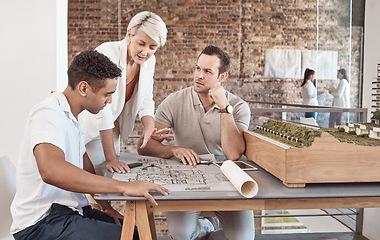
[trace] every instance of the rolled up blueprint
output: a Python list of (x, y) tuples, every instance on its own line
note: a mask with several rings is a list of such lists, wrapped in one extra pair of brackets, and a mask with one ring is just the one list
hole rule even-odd
[(229, 180), (238, 191), (241, 195), (247, 198), (251, 198), (255, 196), (257, 194), (258, 190), (258, 184), (245, 172), (232, 161), (230, 160), (225, 160), (220, 168), (223, 173)]

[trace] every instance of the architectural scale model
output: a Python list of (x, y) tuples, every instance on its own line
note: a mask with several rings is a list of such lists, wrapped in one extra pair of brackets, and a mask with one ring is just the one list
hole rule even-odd
[(339, 129), (321, 129), (311, 128), (295, 124), (270, 120), (257, 130), (244, 132), (244, 136), (246, 141), (246, 155), (248, 159), (254, 162), (281, 180), (287, 187), (304, 187), (306, 183), (363, 182), (380, 182), (380, 176), (378, 173), (380, 170), (380, 139), (370, 138), (366, 135), (358, 135), (345, 132), (343, 128)]

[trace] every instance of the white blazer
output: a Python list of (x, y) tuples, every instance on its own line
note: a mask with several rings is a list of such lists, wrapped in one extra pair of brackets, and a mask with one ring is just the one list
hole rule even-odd
[(349, 108), (350, 106), (350, 88), (348, 80), (344, 79), (341, 79), (336, 90), (336, 92), (332, 92), (333, 97), (334, 95), (333, 105), (339, 107), (345, 108)]
[(144, 116), (154, 116), (153, 85), (153, 79), (156, 60), (154, 54), (145, 62), (140, 67), (140, 73), (138, 83), (135, 87), (134, 91), (129, 101), (125, 105), (126, 85), (127, 44), (127, 39), (126, 38), (121, 41), (104, 43), (97, 47), (96, 50), (110, 58), (122, 71), (122, 76), (118, 78), (118, 82), (115, 93), (112, 96), (112, 103), (107, 105), (105, 108), (95, 115), (85, 111), (81, 112), (84, 128), (84, 134), (85, 144), (86, 144), (99, 136), (99, 131), (102, 130), (113, 129), (115, 120), (119, 117), (120, 136), (122, 141), (126, 140), (132, 132), (137, 114), (138, 114), (140, 119)]
[(317, 95), (317, 90), (313, 83), (309, 80), (301, 87), (301, 90), (303, 102), (304, 105), (311, 105), (318, 106)]

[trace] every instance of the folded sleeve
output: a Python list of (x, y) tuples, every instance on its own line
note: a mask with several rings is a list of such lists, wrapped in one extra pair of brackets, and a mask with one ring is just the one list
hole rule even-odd
[(248, 129), (249, 126), (251, 113), (250, 110), (248, 103), (247, 103), (243, 101), (239, 101), (234, 107), (233, 115), (234, 117), (235, 123), (245, 128), (246, 129)]
[(171, 93), (158, 107), (155, 116), (155, 121), (167, 127), (173, 127), (173, 110), (170, 106), (174, 106), (174, 104), (170, 104), (173, 98)]
[(153, 87), (154, 81), (153, 77), (154, 77), (155, 66), (156, 60), (154, 54), (151, 58), (151, 60), (146, 64), (149, 64), (149, 73), (146, 77), (146, 79), (141, 79), (138, 81), (144, 81), (148, 84), (145, 85), (147, 89), (139, 89), (139, 91), (144, 91), (144, 96), (142, 104), (138, 112), (139, 117), (140, 119), (144, 116), (150, 116), (154, 117), (154, 112), (155, 104), (153, 98)]
[(66, 139), (66, 129), (61, 126), (65, 126), (64, 119), (68, 118), (64, 114), (64, 113), (52, 108), (45, 107), (31, 113), (29, 125), (29, 130), (31, 138), (30, 145), (31, 149), (33, 150), (35, 146), (41, 143), (48, 143), (53, 145), (59, 148), (64, 152), (66, 148), (64, 139)]

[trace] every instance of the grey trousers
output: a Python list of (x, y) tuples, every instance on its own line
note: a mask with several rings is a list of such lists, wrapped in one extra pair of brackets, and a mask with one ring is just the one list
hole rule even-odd
[[(255, 236), (254, 219), (253, 211), (216, 211), (215, 214), (218, 218), (223, 228), (222, 230), (216, 231), (210, 234), (208, 240), (254, 240)], [(169, 232), (174, 240), (198, 240), (204, 238), (198, 219), (201, 212), (195, 211), (188, 212), (167, 212), (167, 221)]]

